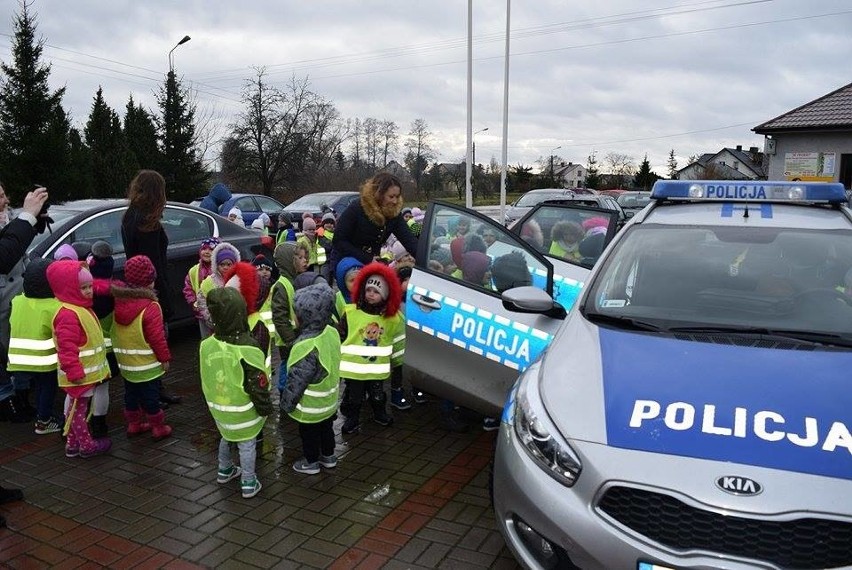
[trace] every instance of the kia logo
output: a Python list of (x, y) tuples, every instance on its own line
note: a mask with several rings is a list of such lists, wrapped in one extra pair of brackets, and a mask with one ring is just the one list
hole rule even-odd
[(764, 490), (761, 484), (749, 478), (737, 476), (721, 476), (716, 481), (716, 486), (723, 491), (738, 496), (754, 496), (759, 494)]

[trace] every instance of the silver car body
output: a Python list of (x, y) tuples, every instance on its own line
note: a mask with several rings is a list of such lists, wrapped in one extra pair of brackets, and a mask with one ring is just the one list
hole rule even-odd
[[(497, 523), (517, 559), (528, 568), (635, 568), (639, 570), (852, 567), (852, 394), (848, 380), (852, 359), (852, 316), (847, 294), (852, 293), (852, 260), (852, 213), (834, 199), (831, 205), (786, 203), (782, 195), (796, 195), (798, 184), (757, 182), (734, 185), (695, 181), (687, 185), (717, 194), (710, 200), (659, 199), (632, 219), (603, 252), (593, 270), (579, 278), (579, 296), (564, 321), (544, 311), (519, 312), (510, 290), (499, 303), (462, 283), (415, 271), (409, 290), (407, 362), (424, 385), (488, 411), (511, 371), (494, 356), (471, 350), (462, 317), (452, 335), (438, 323), (432, 335), (412, 330), (412, 291), (447, 292), (459, 306), (546, 333), (544, 348), (525, 363), (505, 403), (495, 456), (493, 494)], [(496, 334), (476, 320), (468, 332), (486, 342)], [(557, 274), (572, 265), (544, 256)], [(788, 290), (786, 282), (807, 283), (808, 291)], [(666, 182), (660, 190), (687, 188)]]

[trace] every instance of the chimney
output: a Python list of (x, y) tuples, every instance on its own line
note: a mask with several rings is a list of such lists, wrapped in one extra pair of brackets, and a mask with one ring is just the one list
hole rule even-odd
[(742, 145), (737, 145), (736, 148), (737, 151), (742, 151)]
[(753, 155), (757, 155), (758, 153), (758, 147), (750, 147), (749, 149), (749, 153)]

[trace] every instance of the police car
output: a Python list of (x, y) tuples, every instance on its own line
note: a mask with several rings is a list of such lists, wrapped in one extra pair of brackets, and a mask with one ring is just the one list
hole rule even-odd
[[(408, 362), (423, 386), (489, 410), (503, 384), (492, 364), (521, 371), (505, 402), (494, 462), (494, 506), (498, 524), (516, 558), (529, 568), (634, 568), (641, 570), (697, 568), (846, 568), (852, 566), (852, 393), (849, 387), (852, 348), (852, 216), (840, 184), (772, 182), (660, 181), (653, 187), (652, 202), (613, 237), (595, 265), (569, 263), (587, 273), (570, 275), (542, 244), (512, 243), (545, 280), (503, 291), (499, 309), (490, 300), (496, 293), (478, 291), (418, 267), (412, 276), (407, 303), (409, 354), (427, 336), (434, 351), (427, 367), (418, 360)], [(555, 273), (573, 281), (576, 302), (566, 316), (560, 313)], [(422, 243), (418, 263), (429, 247)], [(459, 352), (479, 355), (466, 360)], [(433, 217), (430, 232), (441, 223)]]

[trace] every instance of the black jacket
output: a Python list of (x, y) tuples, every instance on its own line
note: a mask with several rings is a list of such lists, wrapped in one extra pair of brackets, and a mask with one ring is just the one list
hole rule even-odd
[(0, 274), (8, 274), (22, 258), (25, 255), (27, 247), (31, 244), (36, 234), (36, 230), (29, 222), (19, 219), (13, 219), (0, 232)]
[(122, 220), (121, 233), (127, 259), (136, 255), (145, 255), (150, 258), (156, 270), (155, 288), (158, 294), (158, 299), (166, 321), (173, 314), (173, 310), (167, 272), (167, 260), (168, 238), (163, 227), (153, 231), (143, 231), (138, 228), (144, 219), (142, 213), (132, 208), (128, 208)]
[(401, 213), (386, 222), (384, 226), (379, 226), (368, 217), (359, 199), (351, 203), (341, 215), (337, 221), (334, 233), (332, 254), (332, 265), (336, 266), (337, 261), (345, 257), (354, 257), (366, 265), (372, 261), (374, 257), (380, 255), (382, 246), (392, 233), (412, 256), (416, 256), (417, 239), (411, 232), (404, 218)]

